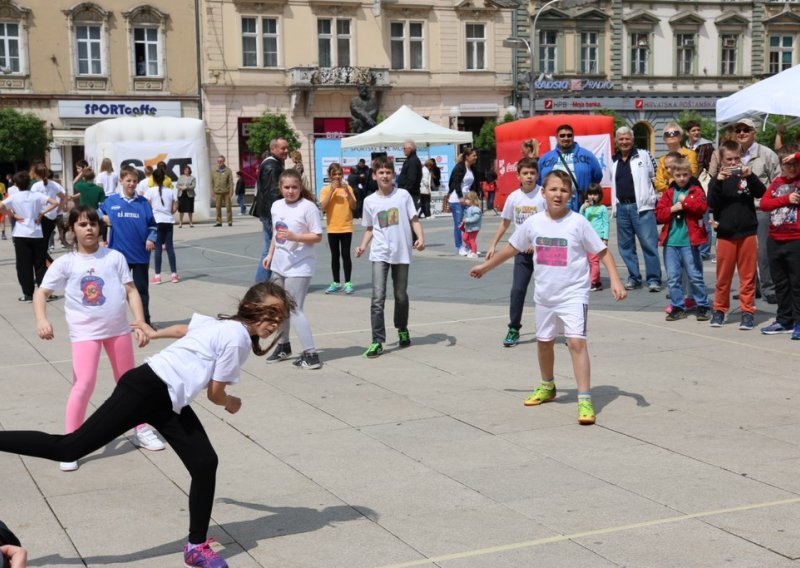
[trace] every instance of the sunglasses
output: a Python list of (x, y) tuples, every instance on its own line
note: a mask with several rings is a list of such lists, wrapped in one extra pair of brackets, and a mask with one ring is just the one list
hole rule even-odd
[(561, 138), (572, 138), (575, 136), (571, 133), (566, 133), (564, 134), (558, 134), (558, 137)]
[(749, 133), (753, 131), (752, 129), (745, 127), (741, 127), (743, 128), (736, 128), (734, 131), (736, 134)]
[(664, 133), (664, 137), (673, 137), (680, 136), (682, 132), (675, 130), (669, 130), (671, 131), (667, 131)]

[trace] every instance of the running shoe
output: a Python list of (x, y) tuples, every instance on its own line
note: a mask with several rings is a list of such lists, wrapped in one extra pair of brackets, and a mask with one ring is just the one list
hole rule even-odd
[(170, 279), (171, 282), (173, 283), (177, 283), (181, 280), (180, 279), (177, 273), (172, 273)]
[(696, 321), (709, 321), (711, 318), (710, 312), (710, 308), (706, 306), (699, 306), (696, 311)]
[(279, 343), (276, 347), (272, 354), (266, 359), (266, 363), (270, 364), (279, 362), (287, 360), (292, 354), (291, 345), (290, 343)]
[(685, 310), (680, 308), (672, 307), (672, 308), (665, 318), (666, 321), (675, 321), (687, 318), (687, 314)]
[(536, 406), (555, 399), (557, 391), (554, 384), (551, 389), (544, 386), (545, 385), (541, 385), (528, 396), (524, 402), (524, 406)]
[(369, 358), (376, 358), (380, 356), (383, 352), (382, 344), (374, 341), (364, 353), (364, 357)]
[(331, 282), (327, 289), (325, 290), (325, 294), (328, 294), (337, 293), (342, 290), (342, 286), (337, 282)]
[(506, 347), (513, 347), (518, 344), (520, 335), (518, 330), (509, 326), (507, 334), (503, 341), (503, 345)]
[(578, 408), (579, 418), (578, 420), (581, 425), (591, 425), (595, 423), (595, 412), (591, 400), (582, 400), (578, 402)]
[(313, 370), (320, 369), (322, 366), (317, 352), (305, 352), (292, 363), (292, 365), (300, 369), (307, 370)]
[(344, 293), (349, 295), (354, 293), (354, 288), (352, 283), (350, 282), (345, 282), (344, 287)]
[(624, 288), (627, 290), (641, 289), (642, 287), (642, 282), (628, 281), (624, 284)]
[(649, 292), (652, 293), (657, 293), (661, 291), (662, 289), (661, 285), (654, 283), (652, 283), (648, 285)]
[(788, 333), (792, 333), (792, 328), (781, 323), (776, 320), (776, 321), (769, 325), (761, 328), (760, 330), (762, 334), (771, 335), (781, 334)]
[(189, 542), (184, 547), (184, 563), (187, 568), (228, 568), (227, 562), (211, 549), (211, 545), (214, 541), (214, 538), (210, 538), (202, 544), (190, 548)]
[(792, 340), (800, 340), (800, 323), (796, 323), (793, 328), (793, 329), (791, 337)]
[(411, 341), (409, 331), (406, 329), (398, 329), (399, 345), (402, 349), (411, 345)]
[(590, 292), (602, 291), (603, 289), (602, 284), (598, 282), (599, 283), (593, 283), (590, 288)]
[(150, 284), (159, 284), (162, 282), (161, 277), (160, 275), (156, 275), (150, 280)]
[(722, 327), (724, 324), (725, 316), (724, 312), (719, 310), (715, 310), (712, 315), (710, 322), (710, 327)]
[(755, 327), (754, 315), (749, 313), (743, 313), (741, 317), (739, 328), (741, 330), (751, 330)]
[(145, 425), (136, 428), (133, 437), (133, 443), (138, 447), (146, 449), (150, 451), (159, 451), (165, 449), (165, 445), (157, 436), (150, 426), (145, 424)]
[(75, 471), (80, 468), (77, 460), (73, 462), (60, 462), (59, 467), (60, 471), (67, 472)]
[(32, 298), (33, 299), (31, 295), (23, 295), (18, 298), (18, 301), (27, 303), (32, 302)]

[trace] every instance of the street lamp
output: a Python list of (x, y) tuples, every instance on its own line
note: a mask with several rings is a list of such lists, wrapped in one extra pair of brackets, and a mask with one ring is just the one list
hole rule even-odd
[[(503, 46), (509, 48), (524, 48), (528, 51), (530, 60), (529, 81), (529, 98), (530, 104), (528, 117), (533, 116), (533, 103), (532, 103), (535, 91), (534, 78), (534, 56), (532, 43), (524, 38), (516, 36), (507, 37), (503, 42)], [(515, 76), (515, 86), (517, 79)]]

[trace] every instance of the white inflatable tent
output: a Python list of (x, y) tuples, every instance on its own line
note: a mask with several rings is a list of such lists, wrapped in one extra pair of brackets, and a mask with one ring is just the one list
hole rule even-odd
[(154, 166), (160, 161), (166, 162), (169, 175), (176, 181), (186, 164), (190, 166), (196, 179), (195, 220), (207, 220), (210, 216), (210, 168), (204, 123), (200, 119), (165, 117), (122, 117), (102, 121), (85, 130), (85, 154), (90, 166), (97, 171), (103, 158), (110, 158), (117, 173), (123, 165), (131, 165), (142, 173), (146, 165)]

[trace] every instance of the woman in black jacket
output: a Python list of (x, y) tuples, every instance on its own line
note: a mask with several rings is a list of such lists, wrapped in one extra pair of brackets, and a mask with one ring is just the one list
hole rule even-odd
[(448, 203), (453, 217), (454, 227), (454, 237), (456, 253), (462, 256), (467, 256), (467, 251), (462, 242), (460, 225), (462, 220), (464, 199), (469, 191), (478, 191), (478, 179), (473, 167), (477, 160), (477, 151), (473, 148), (469, 148), (460, 155), (458, 162), (453, 169), (449, 181)]

